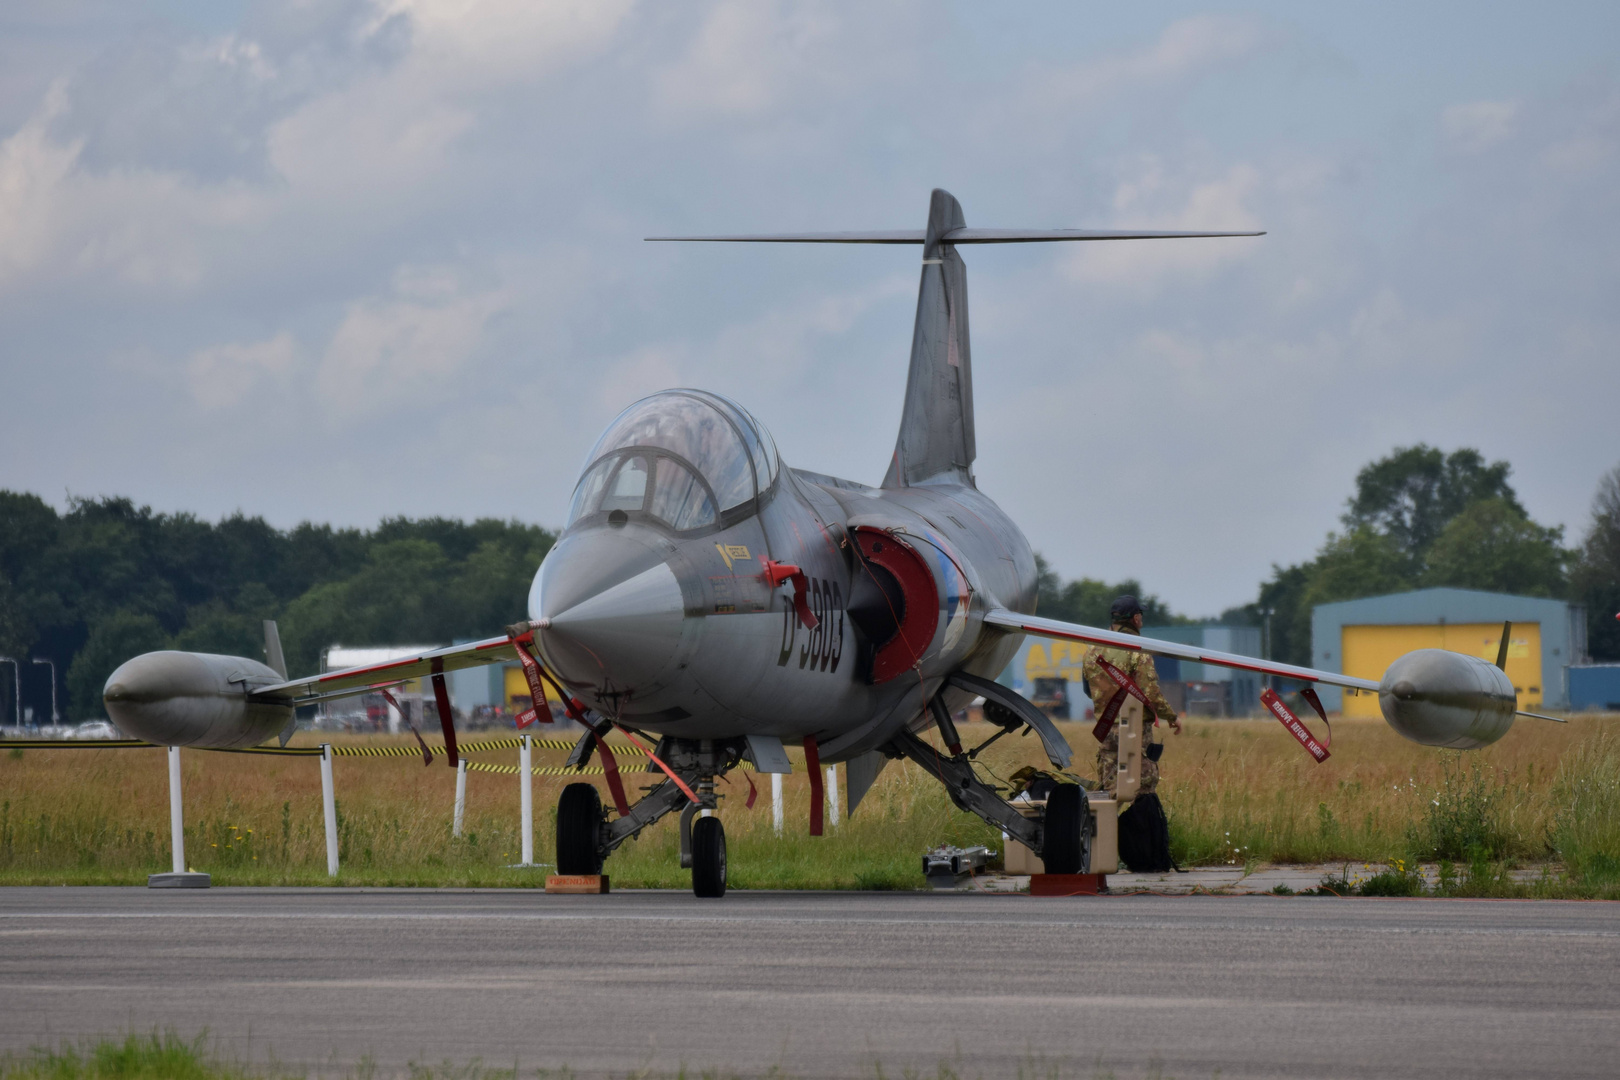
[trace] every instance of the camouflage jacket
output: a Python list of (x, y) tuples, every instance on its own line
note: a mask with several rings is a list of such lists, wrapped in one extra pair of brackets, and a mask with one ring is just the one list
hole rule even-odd
[[(1151, 709), (1160, 719), (1171, 720), (1177, 715), (1159, 687), (1154, 660), (1150, 654), (1117, 648), (1092, 645), (1087, 651), (1083, 666), (1083, 674), (1092, 697), (1095, 711), (1099, 716), (1118, 687), (1103, 670), (1096, 660), (1100, 656), (1131, 677), (1147, 697)], [(1114, 626), (1115, 632), (1136, 634), (1135, 630), (1127, 626)]]

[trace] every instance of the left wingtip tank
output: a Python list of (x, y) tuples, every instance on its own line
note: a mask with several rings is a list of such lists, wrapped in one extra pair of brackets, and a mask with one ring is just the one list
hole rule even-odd
[(294, 714), (291, 705), (251, 700), (250, 689), (283, 681), (273, 668), (249, 658), (164, 650), (138, 655), (115, 670), (104, 687), (103, 700), (110, 719), (125, 735), (159, 745), (238, 749), (258, 745), (286, 729)]

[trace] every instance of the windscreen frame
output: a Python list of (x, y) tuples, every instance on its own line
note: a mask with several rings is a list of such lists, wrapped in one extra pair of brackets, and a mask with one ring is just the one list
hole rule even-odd
[[(694, 537), (717, 531), (731, 524), (735, 511), (753, 507), (753, 499), (728, 512), (713, 509), (708, 523), (686, 529), (676, 529), (675, 524), (651, 511), (658, 485), (658, 461), (664, 458), (678, 465), (701, 486), (711, 508), (718, 507), (718, 501), (706, 477), (681, 455), (653, 446), (628, 446), (602, 454), (585, 471), (577, 482), (565, 531), (604, 523), (613, 524), (615, 514), (623, 515), (619, 523), (638, 522), (681, 537)], [(616, 476), (624, 461), (637, 457), (645, 459), (648, 465), (648, 481), (641, 508), (634, 510), (604, 510), (601, 505), (609, 495), (609, 485), (605, 480), (593, 495), (595, 507), (575, 514), (572, 504), (578, 497), (580, 488), (598, 469)]]

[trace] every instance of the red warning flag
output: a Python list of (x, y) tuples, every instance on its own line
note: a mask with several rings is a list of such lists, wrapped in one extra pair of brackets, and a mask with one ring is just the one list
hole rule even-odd
[(1261, 701), (1267, 708), (1300, 743), (1319, 764), (1330, 756), (1327, 748), (1319, 743), (1299, 719), (1269, 686), (1262, 692)]
[(516, 728), (522, 729), (537, 721), (548, 724), (553, 722), (546, 699), (541, 676), (542, 670), (538, 662), (530, 652), (526, 642), (514, 638), (512, 643), (521, 665), (530, 690), (531, 707), (519, 714), (516, 720)]
[(814, 736), (807, 736), (803, 741), (810, 784), (810, 810), (809, 835), (818, 837), (823, 835), (823, 811), (824, 791), (820, 767), (818, 747)]

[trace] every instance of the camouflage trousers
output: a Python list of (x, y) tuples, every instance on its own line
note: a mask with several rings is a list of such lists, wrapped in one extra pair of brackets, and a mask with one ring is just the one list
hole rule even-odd
[[(1110, 794), (1114, 794), (1118, 767), (1118, 729), (1117, 724), (1100, 746), (1097, 755), (1099, 786)], [(1144, 756), (1141, 761), (1139, 794), (1155, 793), (1159, 778), (1159, 764)]]

